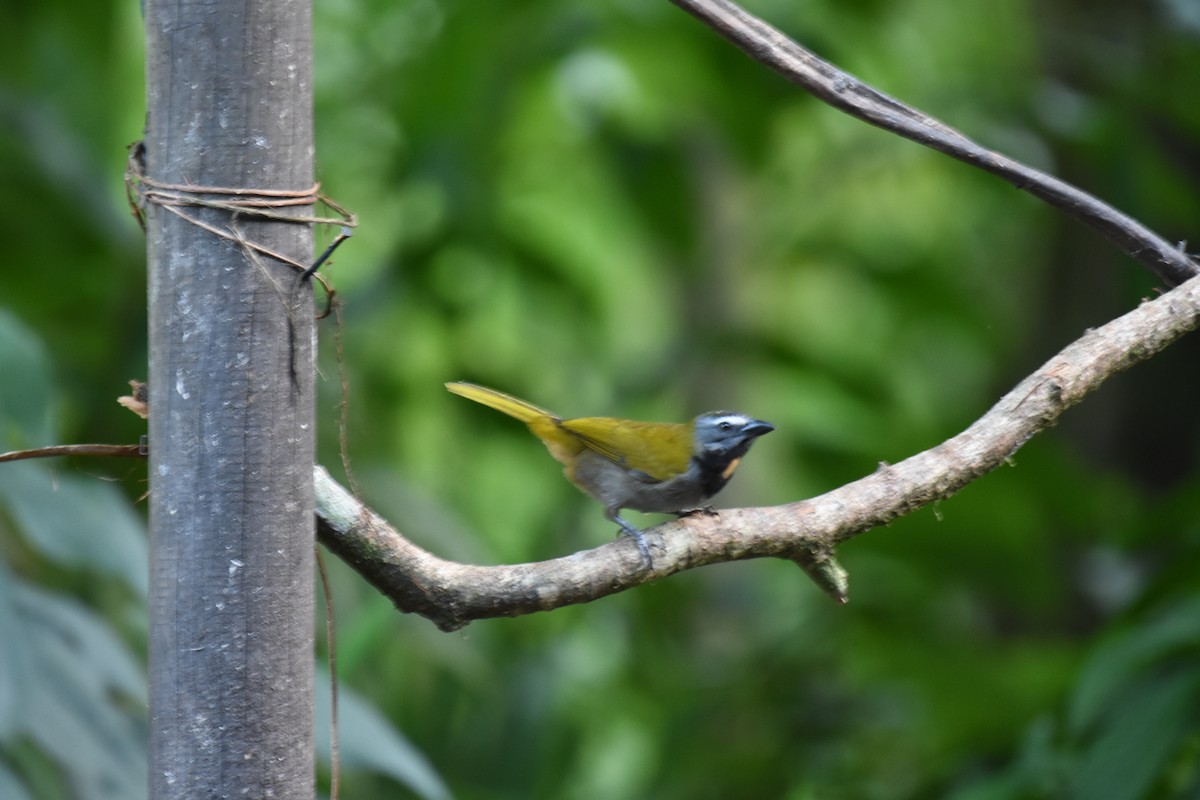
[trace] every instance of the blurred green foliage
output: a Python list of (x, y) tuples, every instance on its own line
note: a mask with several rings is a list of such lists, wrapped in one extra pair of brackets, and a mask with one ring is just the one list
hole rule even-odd
[[(616, 532), (518, 424), (444, 393), (443, 380), (487, 382), (564, 413), (679, 419), (713, 407), (736, 407), (776, 423), (720, 502), (765, 505), (819, 493), (954, 435), (1060, 346), (1156, 292), (1149, 274), (1089, 232), (995, 179), (839, 115), (753, 63), (668, 3), (643, 0), (320, 0), (315, 7), (318, 163), (326, 191), (359, 214), (363, 225), (327, 270), (345, 304), (344, 359), (349, 381), (349, 454), (368, 501), (422, 545), (451, 558), (491, 564), (549, 557), (604, 542)], [(1105, 387), (1001, 469), (949, 500), (846, 545), (852, 602), (836, 608), (790, 563), (749, 562), (699, 570), (585, 606), (443, 634), (421, 619), (402, 617), (345, 569), (333, 564), (343, 677), (425, 756), (456, 798), (1146, 798), (1195, 796), (1200, 772), (1199, 494), (1196, 341), (1186, 341)], [(1077, 183), (1175, 241), (1191, 237), (1200, 212), (1200, 17), (1189, 0), (1130, 3), (760, 0), (747, 6), (842, 67), (989, 145)], [(8, 9), (15, 36), (0, 67), (0, 163), (5, 286), (0, 429), (6, 448), (58, 441), (135, 442), (144, 425), (111, 401), (146, 370), (143, 241), (122, 205), (123, 146), (139, 136), (143, 107), (137, 4), (63, 2)], [(77, 462), (24, 472), (1, 466), (0, 555), (29, 602), (88, 604), (95, 629), (142, 647), (141, 584), (90, 552), (76, 522), (50, 528), (19, 482), (57, 479), (60, 518), (92, 506), (102, 473), (119, 478), (132, 503), (144, 489), (143, 468)], [(27, 733), (30, 710), (4, 701), (4, 691), (62, 678), (49, 669), (14, 682), (0, 671), (0, 795), (69, 796), (55, 751)], [(438, 791), (352, 747), (346, 796), (391, 797)], [(331, 323), (324, 323), (320, 425), (322, 462), (336, 465), (339, 379)], [(87, 695), (102, 704), (110, 674), (127, 714), (130, 689), (110, 672)], [(21, 342), (36, 355), (19, 377), (7, 358)], [(129, 540), (97, 524), (90, 546)]]

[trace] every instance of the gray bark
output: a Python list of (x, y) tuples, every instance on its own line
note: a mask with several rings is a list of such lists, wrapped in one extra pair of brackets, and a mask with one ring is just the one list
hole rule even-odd
[[(152, 203), (147, 207), (150, 313), (150, 434), (151, 617), (150, 636), (150, 797), (154, 800), (213, 797), (310, 798), (314, 797), (313, 698), (313, 306), (310, 287), (297, 285), (295, 270), (263, 256), (256, 265), (240, 247)], [(219, 0), (203, 3), (150, 0), (147, 4), (147, 95), (146, 176), (156, 182), (299, 191), (312, 185), (311, 20), (306, 0)], [(241, 218), (235, 223), (244, 236), (303, 263), (313, 257), (310, 226)], [(186, 212), (219, 229), (230, 226), (229, 211), (192, 207)]]

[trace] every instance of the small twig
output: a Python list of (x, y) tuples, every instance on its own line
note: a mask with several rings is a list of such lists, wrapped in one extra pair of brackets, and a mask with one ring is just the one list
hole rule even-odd
[(141, 445), (76, 444), (75, 444), (73, 445), (60, 445), (0, 453), (0, 463), (26, 459), (73, 456), (128, 457), (146, 457), (145, 448)]
[(300, 274), (300, 282), (305, 282), (326, 262), (340, 244), (352, 235), (352, 229), (346, 226), (342, 226), (337, 234), (324, 251), (311, 265)]
[(995, 175), (1095, 229), (1169, 285), (1174, 287), (1200, 273), (1200, 266), (1183, 251), (1133, 219), (1077, 187), (982, 146), (942, 122), (883, 93), (813, 54), (768, 24), (728, 0), (670, 0), (758, 61), (824, 102), (852, 116), (936, 150)]

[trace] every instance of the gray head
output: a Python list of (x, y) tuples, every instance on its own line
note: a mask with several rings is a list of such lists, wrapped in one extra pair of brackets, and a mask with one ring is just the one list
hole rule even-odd
[(695, 429), (693, 451), (693, 462), (698, 470), (698, 477), (705, 497), (712, 497), (724, 487), (755, 439), (774, 430), (774, 425), (736, 412), (718, 411), (702, 414), (694, 420)]
[(757, 438), (764, 434), (774, 431), (775, 427), (769, 422), (764, 422), (734, 411), (709, 411), (696, 417), (695, 456), (700, 457), (726, 456), (730, 458), (737, 458), (744, 455)]

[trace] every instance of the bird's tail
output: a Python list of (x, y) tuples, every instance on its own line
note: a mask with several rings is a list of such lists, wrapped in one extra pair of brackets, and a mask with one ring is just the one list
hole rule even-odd
[(538, 406), (494, 389), (466, 382), (453, 382), (444, 384), (449, 391), (495, 409), (526, 423), (543, 418), (557, 419), (556, 415)]

